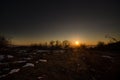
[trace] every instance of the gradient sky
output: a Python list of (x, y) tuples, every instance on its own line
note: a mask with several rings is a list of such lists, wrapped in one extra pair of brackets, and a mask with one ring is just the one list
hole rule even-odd
[(81, 43), (94, 44), (99, 41), (103, 41), (108, 42), (106, 41), (110, 40), (105, 38), (105, 35), (108, 35), (113, 36), (117, 38), (120, 36), (120, 4), (118, 1), (114, 0), (107, 0), (109, 1), (103, 0), (104, 1), (100, 0), (93, 1), (87, 0), (89, 1), (82, 0), (84, 1), (78, 0), (54, 0), (56, 1), (48, 0), (41, 0), (37, 1), (33, 0), (34, 1), (29, 0), (29, 1), (22, 0), (18, 1), (19, 0), (14, 1), (10, 0), (4, 0), (0, 2), (1, 11), (0, 14), (0, 33), (8, 37), (12, 38), (13, 43), (20, 44), (38, 43), (53, 40), (64, 40), (75, 41), (77, 40), (81, 42)]

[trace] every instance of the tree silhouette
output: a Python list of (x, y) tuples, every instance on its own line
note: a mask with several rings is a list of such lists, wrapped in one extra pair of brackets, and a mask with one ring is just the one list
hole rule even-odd
[(87, 49), (87, 45), (85, 44), (81, 44), (80, 47), (82, 49)]
[(0, 48), (3, 48), (8, 46), (10, 42), (9, 41), (9, 40), (5, 38), (5, 37), (0, 35)]
[(97, 47), (101, 48), (105, 46), (105, 43), (103, 42), (98, 42)]
[(61, 43), (58, 39), (57, 41), (56, 39), (55, 44), (56, 49), (60, 49), (61, 47)]
[(68, 40), (64, 40), (63, 43), (63, 48), (68, 48), (70, 46), (70, 42)]
[(55, 41), (51, 40), (53, 41), (50, 41), (50, 47), (52, 50), (55, 46)]
[(106, 35), (105, 38), (109, 38), (110, 40), (110, 42), (115, 42), (119, 41), (115, 38), (109, 35)]

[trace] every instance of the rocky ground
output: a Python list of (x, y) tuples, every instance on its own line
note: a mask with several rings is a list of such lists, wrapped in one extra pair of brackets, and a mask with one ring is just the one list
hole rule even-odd
[(56, 50), (52, 51), (46, 50), (31, 50), (33, 51), (21, 50), (22, 49), (18, 50), (4, 51), (0, 53), (0, 80), (117, 80), (119, 76), (120, 70), (120, 54), (116, 53), (105, 52), (101, 51), (84, 50), (72, 51)]

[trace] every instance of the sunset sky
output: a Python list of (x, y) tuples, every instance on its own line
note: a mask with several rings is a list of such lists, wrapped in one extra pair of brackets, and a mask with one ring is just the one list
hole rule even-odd
[(93, 44), (97, 43), (98, 41), (102, 41), (106, 42), (110, 40), (109, 39), (105, 39), (105, 35), (115, 36), (113, 37), (120, 38), (120, 4), (118, 1), (114, 0), (107, 0), (109, 1), (103, 0), (97, 0), (93, 1), (89, 0), (88, 1), (84, 0), (83, 1), (79, 0), (54, 0), (56, 1), (50, 0), (42, 0), (34, 1), (36, 0), (30, 1), (32, 0), (27, 1), (23, 0), (17, 1), (19, 0), (14, 1), (10, 0), (2, 0), (4, 1), (0, 1), (1, 12), (0, 13), (0, 34), (4, 35), (12, 39), (13, 43), (18, 44), (26, 44), (43, 42), (53, 40), (64, 40), (75, 41), (79, 41), (80, 43)]

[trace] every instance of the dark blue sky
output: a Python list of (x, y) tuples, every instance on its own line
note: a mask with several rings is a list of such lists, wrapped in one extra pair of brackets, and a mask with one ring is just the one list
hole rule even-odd
[(89, 1), (91, 0), (86, 1), (76, 0), (57, 0), (53, 1), (49, 0), (44, 0), (34, 1), (36, 0), (31, 1), (27, 1), (23, 0), (24, 1), (17, 1), (19, 0), (13, 1), (10, 0), (6, 1), (1, 1), (0, 4), (1, 9), (0, 18), (0, 33), (6, 36), (11, 37), (12, 37), (13, 42), (19, 44), (25, 44), (33, 42), (35, 43), (53, 40), (66, 40), (73, 41), (78, 40), (82, 43), (94, 44), (95, 43), (99, 41), (108, 41), (108, 39), (105, 39), (105, 35), (108, 34), (113, 36), (118, 37), (120, 36), (120, 4), (119, 2), (115, 0), (111, 0), (107, 1), (106, 0), (102, 1), (103, 0), (97, 1), (99, 0), (93, 1)]

